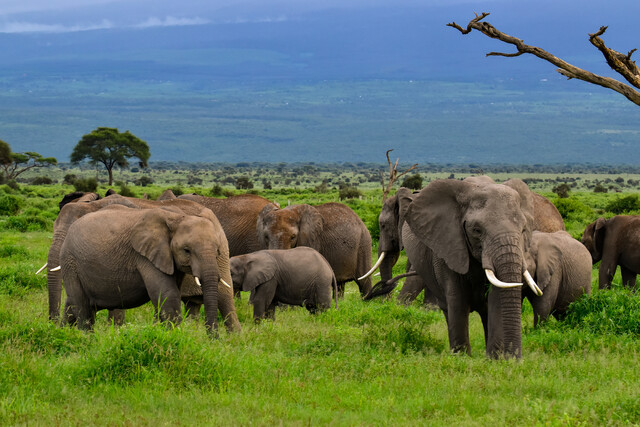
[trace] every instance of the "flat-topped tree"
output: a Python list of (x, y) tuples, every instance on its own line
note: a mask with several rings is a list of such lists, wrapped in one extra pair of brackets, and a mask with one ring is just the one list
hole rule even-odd
[(5, 180), (12, 180), (27, 170), (38, 167), (44, 167), (57, 164), (57, 159), (53, 157), (44, 157), (36, 152), (32, 152), (16, 153), (12, 152), (10, 145), (0, 139), (0, 167), (2, 170), (0, 173)]
[(147, 162), (150, 156), (149, 148), (146, 142), (140, 139), (128, 131), (120, 133), (117, 128), (99, 127), (90, 133), (83, 136), (74, 149), (70, 157), (70, 161), (76, 164), (86, 159), (92, 164), (96, 165), (101, 162), (108, 171), (109, 177), (109, 185), (113, 184), (113, 174), (112, 170), (115, 165), (121, 168), (129, 166), (128, 159), (135, 158), (139, 159), (139, 166), (143, 168), (147, 167)]
[(534, 55), (558, 67), (556, 71), (570, 79), (575, 78), (611, 89), (621, 94), (640, 107), (640, 93), (633, 88), (640, 88), (640, 70), (631, 57), (637, 49), (632, 49), (626, 55), (607, 47), (601, 37), (608, 28), (604, 25), (596, 32), (589, 35), (589, 40), (604, 56), (608, 65), (625, 79), (630, 85), (621, 82), (615, 79), (598, 75), (574, 66), (538, 47), (527, 45), (520, 39), (503, 33), (487, 22), (482, 21), (490, 13), (482, 13), (470, 21), (465, 29), (453, 22), (446, 25), (457, 29), (463, 34), (468, 34), (474, 29), (490, 37), (512, 45), (516, 47), (517, 52), (512, 53), (490, 52), (485, 56), (494, 56), (515, 57), (526, 53)]

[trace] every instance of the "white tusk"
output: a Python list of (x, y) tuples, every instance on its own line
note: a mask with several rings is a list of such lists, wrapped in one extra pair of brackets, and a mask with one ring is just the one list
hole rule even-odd
[(202, 287), (201, 283), (198, 277), (196, 276), (194, 276), (196, 284), (200, 287)]
[(220, 282), (229, 288), (231, 288), (233, 287), (229, 285), (226, 281), (221, 278), (220, 277)]
[(536, 295), (540, 296), (544, 295), (542, 291), (535, 282), (532, 277), (528, 271), (529, 270), (525, 270), (524, 275), (524, 277), (528, 285)]
[(489, 269), (485, 269), (485, 273), (490, 283), (495, 286), (501, 288), (511, 288), (516, 287), (523, 286), (523, 283), (508, 283), (498, 280), (493, 271)]
[(370, 276), (380, 265), (384, 258), (386, 254), (386, 252), (382, 252), (381, 256), (379, 258), (375, 264), (371, 269), (371, 270), (361, 277), (357, 279), (359, 281), (364, 279)]
[(49, 270), (51, 272), (55, 272), (61, 270), (61, 266), (58, 266), (54, 268)]
[(34, 274), (38, 275), (41, 272), (47, 267), (48, 263), (46, 263)]
[(373, 275), (376, 276), (380, 276), (380, 272), (377, 272)]

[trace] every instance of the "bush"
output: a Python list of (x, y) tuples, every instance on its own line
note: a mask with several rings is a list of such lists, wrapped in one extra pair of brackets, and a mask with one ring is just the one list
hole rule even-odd
[(339, 191), (339, 198), (342, 199), (360, 198), (363, 194), (360, 190), (355, 187), (351, 186), (343, 186)]
[(89, 192), (97, 192), (98, 183), (96, 178), (78, 178), (73, 181), (72, 185), (73, 185), (76, 191)]
[(567, 326), (589, 331), (598, 334), (611, 334), (615, 335), (628, 334), (638, 337), (640, 333), (640, 301), (635, 294), (628, 290), (611, 289), (606, 291), (597, 291), (589, 296), (584, 296), (570, 305), (567, 315), (563, 322)]
[(406, 177), (401, 184), (403, 188), (404, 187), (415, 190), (421, 190), (423, 187), (423, 180), (420, 174), (416, 172), (416, 174), (409, 176)]
[(610, 201), (605, 208), (608, 211), (613, 213), (618, 214), (628, 213), (632, 211), (640, 210), (640, 201), (637, 195), (628, 195), (630, 196), (620, 197)]
[(9, 216), (16, 215), (23, 206), (23, 199), (17, 196), (10, 195), (6, 195), (0, 198), (0, 215), (7, 215)]
[(223, 187), (218, 184), (214, 184), (211, 190), (211, 196), (215, 197), (219, 197), (223, 195)]
[(77, 176), (74, 174), (67, 174), (64, 176), (63, 183), (64, 184), (69, 185), (73, 185), (77, 179)]
[(599, 184), (596, 184), (593, 190), (594, 193), (607, 193), (608, 191), (608, 189), (601, 184), (597, 183)]
[(249, 179), (249, 178), (245, 176), (241, 176), (239, 177), (238, 177), (235, 183), (236, 190), (237, 189), (251, 189), (253, 188), (253, 184)]
[(552, 191), (560, 198), (568, 198), (569, 196), (569, 192), (570, 188), (568, 184), (564, 183), (561, 184), (552, 188)]
[(32, 185), (50, 185), (54, 183), (54, 182), (51, 178), (45, 177), (35, 177), (31, 182)]
[(180, 186), (176, 186), (169, 189), (174, 193), (174, 195), (177, 197), (183, 194), (184, 194), (184, 190)]
[(553, 202), (556, 207), (564, 220), (573, 219), (584, 218), (586, 219), (593, 214), (593, 210), (579, 201), (571, 198), (559, 198), (553, 201)]
[(154, 181), (153, 179), (147, 176), (142, 176), (136, 180), (135, 183), (136, 185), (144, 187), (153, 183)]
[(125, 197), (136, 197), (135, 193), (127, 186), (125, 182), (121, 181), (116, 181), (115, 184), (119, 186), (119, 189), (118, 194)]

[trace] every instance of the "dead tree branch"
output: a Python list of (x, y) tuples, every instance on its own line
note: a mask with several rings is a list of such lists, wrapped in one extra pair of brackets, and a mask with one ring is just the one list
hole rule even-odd
[(399, 173), (398, 174), (397, 167), (400, 158), (396, 159), (395, 164), (392, 164), (390, 159), (389, 154), (394, 149), (390, 149), (386, 151), (386, 156), (389, 166), (389, 181), (385, 186), (385, 176), (383, 172), (381, 172), (381, 181), (383, 192), (383, 204), (385, 200), (386, 201), (395, 181), (412, 170), (414, 170), (419, 164), (415, 164), (403, 172)]
[(527, 53), (534, 55), (558, 67), (556, 71), (570, 79), (574, 78), (598, 85), (618, 92), (640, 107), (640, 93), (633, 88), (640, 88), (640, 71), (635, 63), (631, 58), (636, 49), (632, 50), (626, 55), (606, 47), (601, 37), (608, 27), (603, 26), (595, 34), (589, 34), (589, 40), (602, 53), (610, 67), (626, 79), (633, 87), (612, 78), (600, 76), (572, 65), (542, 49), (534, 46), (527, 45), (520, 39), (503, 33), (487, 22), (480, 22), (490, 13), (483, 13), (479, 15), (475, 13), (476, 17), (470, 21), (465, 29), (453, 22), (446, 25), (457, 29), (463, 34), (468, 34), (474, 29), (490, 37), (512, 45), (516, 47), (517, 52), (513, 53), (490, 52), (485, 56), (496, 56), (515, 57)]

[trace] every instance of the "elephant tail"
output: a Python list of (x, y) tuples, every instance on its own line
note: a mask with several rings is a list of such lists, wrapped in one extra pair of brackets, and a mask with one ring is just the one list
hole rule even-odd
[(338, 309), (338, 297), (337, 280), (334, 274), (333, 273), (332, 278), (333, 293), (335, 300), (335, 308)]
[(416, 271), (411, 271), (406, 273), (398, 275), (387, 281), (381, 281), (375, 284), (372, 288), (363, 298), (364, 301), (368, 301), (376, 297), (387, 295), (395, 289), (399, 280), (406, 277), (417, 275)]

